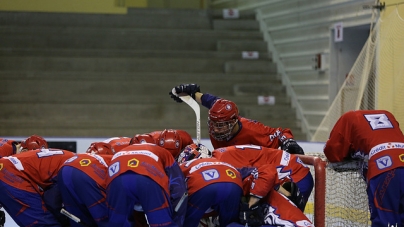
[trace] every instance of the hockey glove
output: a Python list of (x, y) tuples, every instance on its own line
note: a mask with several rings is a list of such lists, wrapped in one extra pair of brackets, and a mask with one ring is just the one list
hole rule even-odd
[(0, 211), (0, 227), (4, 227), (6, 219), (5, 221), (6, 218), (5, 217), (5, 212), (4, 211)]
[(286, 197), (290, 198), (288, 199), (291, 200), (303, 213), (305, 206), (305, 199), (299, 189), (296, 183), (292, 182), (287, 182), (282, 185), (283, 189), (284, 187), (291, 195)]
[[(195, 94), (196, 92), (200, 92), (200, 86), (197, 84), (182, 84), (180, 85), (179, 85), (174, 88), (176, 93), (178, 94), (183, 93), (185, 93), (189, 95), (194, 99), (195, 99)], [(177, 102), (182, 102), (182, 100), (177, 96), (170, 91), (169, 93), (171, 97), (172, 98)]]
[(294, 139), (286, 139), (288, 140), (284, 141), (282, 147), (281, 145), (281, 149), (286, 151), (287, 152), (291, 154), (297, 154), (304, 155), (304, 151), (303, 150), (297, 143)]
[(243, 225), (247, 225), (250, 227), (255, 227), (260, 226), (264, 224), (264, 214), (263, 207), (258, 203), (255, 204), (250, 207), (249, 207), (248, 203), (243, 202), (240, 204), (240, 208), (239, 219), (241, 224)]

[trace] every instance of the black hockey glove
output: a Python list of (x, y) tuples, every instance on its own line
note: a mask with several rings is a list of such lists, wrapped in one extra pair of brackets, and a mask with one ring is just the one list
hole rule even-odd
[(287, 182), (282, 185), (283, 189), (284, 188), (288, 191), (289, 191), (291, 195), (289, 196), (287, 196), (303, 213), (305, 206), (305, 199), (299, 189), (296, 183), (292, 182)]
[(291, 154), (299, 154), (304, 155), (304, 151), (303, 150), (297, 143), (294, 139), (286, 139), (288, 140), (284, 141), (282, 147), (281, 145), (281, 149), (286, 151), (287, 152)]
[(250, 227), (256, 227), (260, 226), (264, 224), (264, 211), (262, 206), (258, 203), (255, 204), (250, 207), (249, 207), (248, 203), (242, 202), (240, 205), (240, 209), (239, 218), (240, 222), (242, 225), (246, 225), (246, 224)]
[(6, 219), (5, 221), (6, 218), (5, 217), (5, 212), (4, 211), (0, 211), (0, 227), (4, 227)]
[[(185, 93), (189, 95), (194, 99), (195, 99), (195, 94), (196, 92), (200, 92), (200, 86), (197, 84), (182, 84), (180, 85), (179, 85), (174, 88), (176, 93), (178, 94), (183, 93)], [(181, 103), (182, 101), (179, 97), (172, 93), (172, 91), (169, 92), (169, 93), (172, 99), (173, 99), (177, 102)]]

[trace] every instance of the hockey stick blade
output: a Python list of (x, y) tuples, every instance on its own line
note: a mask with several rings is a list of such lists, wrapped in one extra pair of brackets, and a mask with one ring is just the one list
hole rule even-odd
[(86, 223), (81, 222), (80, 218), (79, 218), (76, 216), (72, 214), (66, 210), (62, 208), (60, 211), (60, 213), (64, 215), (73, 221), (85, 227), (88, 227), (88, 225), (84, 224)]
[(199, 146), (201, 139), (201, 135), (200, 116), (200, 107), (198, 103), (190, 96), (186, 94), (177, 94), (175, 90), (175, 88), (173, 88), (172, 91), (172, 93), (178, 97), (185, 103), (191, 107), (195, 113), (196, 117), (196, 129), (197, 143)]

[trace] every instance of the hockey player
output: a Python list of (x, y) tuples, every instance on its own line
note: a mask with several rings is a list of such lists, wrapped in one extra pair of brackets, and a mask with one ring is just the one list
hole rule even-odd
[(238, 220), (238, 208), (242, 194), (242, 180), (238, 171), (231, 165), (220, 161), (214, 158), (207, 158), (199, 159), (200, 153), (187, 147), (181, 154), (180, 166), (186, 178), (188, 190), (188, 202), (184, 225), (188, 227), (197, 227), (200, 221), (204, 216), (206, 211), (211, 209), (218, 214), (220, 226), (224, 227), (233, 222)]
[[(244, 194), (246, 201), (242, 201), (240, 208), (239, 222), (244, 226), (268, 226), (301, 227), (315, 227), (305, 215), (293, 200), (301, 200), (298, 187), (292, 182), (282, 183), (274, 165), (272, 164), (266, 164), (256, 168), (242, 168), (245, 169), (249, 169), (250, 174), (245, 178), (243, 178), (243, 184)], [(240, 226), (230, 224), (229, 227), (236, 226)]]
[[(243, 179), (243, 192), (244, 198), (240, 205), (239, 221), (242, 225), (234, 223), (226, 226), (259, 226), (263, 225), (278, 226), (312, 226), (311, 222), (302, 212), (303, 199), (296, 184), (289, 181), (285, 182), (278, 177), (277, 165), (273, 164), (264, 164), (257, 167), (248, 166), (248, 167), (237, 168), (237, 177), (239, 173)], [(209, 165), (203, 164), (208, 160), (212, 163), (225, 163), (220, 161), (215, 158), (203, 158), (209, 156), (209, 152), (206, 148), (202, 146), (195, 150), (196, 145), (191, 145), (184, 149), (180, 156), (180, 162), (187, 160), (195, 160), (181, 164), (181, 167), (189, 165), (193, 171), (197, 171), (201, 168)], [(189, 203), (187, 214), (192, 206), (192, 203)], [(222, 193), (223, 188), (221, 188), (215, 193)], [(213, 202), (205, 199), (205, 203)], [(216, 175), (211, 173), (207, 177)], [(191, 183), (188, 180), (188, 189)], [(233, 174), (220, 174), (230, 176)], [(219, 216), (223, 210), (219, 210)], [(198, 166), (193, 164), (198, 162)], [(238, 211), (238, 209), (233, 209), (233, 211)], [(199, 184), (204, 181), (200, 180)], [(189, 201), (193, 198), (190, 196)], [(297, 203), (301, 206), (296, 206)]]
[(42, 137), (37, 135), (31, 135), (31, 136), (21, 142), (21, 144), (20, 151), (23, 152), (30, 150), (42, 149), (46, 149), (48, 148), (48, 144), (46, 140)]
[(324, 153), (330, 162), (340, 162), (354, 160), (363, 160), (362, 172), (367, 184), (367, 191), (370, 208), (370, 217), (373, 227), (380, 226), (403, 226), (404, 220), (404, 214), (403, 210), (404, 204), (404, 136), (393, 114), (385, 110), (357, 110), (347, 112), (341, 116), (334, 126), (326, 143), (324, 149)]
[(151, 134), (145, 133), (147, 134), (137, 134), (131, 139), (129, 144), (131, 145), (135, 144), (139, 144), (148, 143), (156, 144), (156, 141)]
[[(116, 153), (130, 144), (132, 140), (138, 136), (151, 136), (154, 141), (153, 143), (163, 146), (163, 141), (167, 141), (168, 144), (164, 145), (166, 149), (168, 149), (176, 158), (182, 150), (188, 145), (193, 143), (192, 137), (186, 131), (177, 129), (165, 129), (161, 131), (155, 131), (148, 133), (140, 134), (136, 134), (133, 138), (125, 137), (113, 137), (103, 141), (103, 142), (111, 144)], [(170, 143), (170, 138), (172, 140)], [(135, 143), (140, 143), (140, 141)]]
[(3, 157), (9, 156), (20, 152), (20, 146), (21, 146), (20, 142), (3, 138), (0, 138), (0, 158)]
[(157, 145), (147, 143), (143, 144), (133, 144), (123, 149), (114, 155), (108, 169), (107, 188), (107, 200), (109, 207), (109, 226), (130, 226), (134, 223), (131, 219), (134, 207), (138, 210), (143, 210), (147, 217), (148, 222), (150, 226), (182, 226), (185, 214), (187, 200), (184, 196), (186, 192), (186, 188), (183, 175), (178, 165), (170, 152)]
[(31, 150), (43, 148), (48, 148), (48, 145), (46, 140), (42, 137), (36, 135), (32, 135), (27, 138), (21, 142), (16, 141), (7, 139), (0, 138), (0, 157), (4, 157), (20, 153), (29, 150)]
[(59, 169), (66, 160), (74, 156), (74, 153), (65, 150), (49, 149), (42, 149), (40, 150), (33, 150), (6, 157), (0, 159), (0, 202), (6, 211), (19, 226), (52, 226), (57, 227), (61, 226), (56, 217), (44, 206), (47, 192), (53, 190), (54, 181)]
[(107, 139), (101, 142), (107, 143), (111, 145), (114, 152), (118, 152), (124, 148), (128, 146), (131, 140), (131, 138), (127, 137), (112, 137), (108, 139)]
[[(280, 148), (292, 154), (304, 154), (303, 150), (294, 139), (290, 129), (274, 128), (266, 126), (259, 122), (239, 116), (238, 107), (234, 102), (220, 98), (216, 96), (206, 93), (204, 94), (200, 92), (200, 86), (196, 84), (181, 84), (181, 85), (174, 87), (176, 94), (185, 93), (189, 95), (201, 104), (209, 109), (209, 115), (208, 122), (210, 138), (212, 144), (215, 149), (217, 148), (242, 144), (253, 144), (273, 148)], [(182, 100), (176, 95), (170, 92), (171, 98), (178, 102), (182, 102)]]
[(150, 133), (156, 141), (156, 144), (165, 148), (171, 152), (175, 159), (177, 159), (182, 150), (188, 145), (192, 144), (193, 142), (192, 138), (189, 133), (183, 130), (175, 129), (166, 129), (162, 131), (155, 131)]
[(168, 129), (162, 131), (159, 135), (156, 140), (156, 144), (168, 150), (173, 156), (176, 161), (178, 157), (182, 150), (188, 145), (193, 143), (192, 139), (187, 141), (185, 140), (189, 137), (190, 138), (189, 134), (185, 136), (184, 138), (184, 134), (181, 135), (177, 130)]
[[(211, 156), (223, 162), (228, 163), (237, 168), (250, 167), (259, 167), (268, 164), (273, 164), (275, 169), (278, 173), (279, 179), (283, 182), (291, 181), (296, 183), (304, 198), (303, 203), (298, 205), (303, 210), (314, 186), (314, 181), (309, 168), (303, 164), (303, 162), (295, 155), (290, 154), (284, 151), (255, 145), (236, 145), (222, 148), (216, 149), (211, 152)], [(195, 145), (188, 146), (195, 150)]]
[[(99, 142), (95, 142), (90, 145), (85, 154), (78, 154), (65, 162), (58, 173), (58, 183), (62, 196), (64, 207), (67, 211), (77, 217), (88, 226), (106, 227), (108, 223), (108, 210), (106, 202), (106, 186), (107, 168), (112, 156), (115, 152), (109, 143)], [(70, 219), (70, 227), (78, 227), (82, 225)]]

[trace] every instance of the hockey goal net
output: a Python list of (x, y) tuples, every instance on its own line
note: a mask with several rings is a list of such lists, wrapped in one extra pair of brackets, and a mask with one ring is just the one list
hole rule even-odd
[(325, 156), (321, 154), (308, 154), (303, 156), (299, 156), (304, 163), (310, 167), (313, 176), (315, 180), (315, 184), (314, 189), (305, 208), (305, 215), (313, 222), (316, 227), (339, 227), (348, 226), (352, 227), (361, 226), (370, 226), (368, 204), (366, 189), (366, 184), (358, 171), (359, 163), (352, 163), (341, 166), (337, 168), (338, 172), (327, 162)]
[[(321, 123), (312, 137), (310, 141), (317, 142), (326, 142), (334, 125), (341, 115), (351, 110), (383, 109), (392, 112), (399, 122), (404, 122), (404, 106), (402, 103), (404, 80), (404, 66), (403, 62), (404, 56), (404, 22), (403, 17), (404, 5), (387, 7), (381, 13), (380, 18), (373, 28), (367, 41), (340, 89), (333, 101)], [(403, 129), (403, 123), (400, 128)]]

